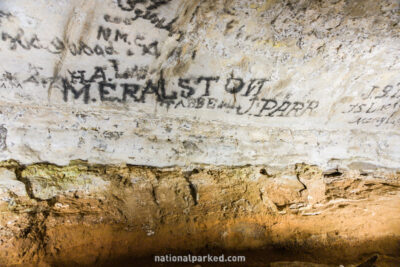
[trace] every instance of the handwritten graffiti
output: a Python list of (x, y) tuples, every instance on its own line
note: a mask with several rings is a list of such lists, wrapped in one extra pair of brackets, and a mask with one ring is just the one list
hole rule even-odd
[(139, 81), (141, 80), (145, 80), (149, 71), (149, 67), (147, 66), (140, 66), (136, 65), (127, 68), (123, 71), (120, 70), (119, 63), (116, 59), (110, 59), (109, 61), (112, 65), (112, 67), (114, 71), (114, 78), (117, 79), (131, 79), (133, 78)]
[[(86, 105), (92, 102), (139, 103), (145, 103), (153, 101), (168, 109), (195, 109), (224, 110), (229, 113), (259, 117), (297, 117), (312, 113), (320, 105), (318, 100), (293, 101), (288, 99), (268, 98), (263, 98), (259, 96), (268, 80), (265, 78), (245, 80), (240, 77), (231, 76), (225, 79), (218, 76), (181, 77), (174, 82), (175, 86), (167, 88), (167, 83), (161, 70), (157, 79), (144, 79), (142, 83), (130, 82), (128, 76), (133, 74), (131, 67), (121, 73), (119, 64), (117, 60), (109, 60), (112, 66), (108, 70), (112, 70), (114, 74), (110, 76), (104, 67), (95, 67), (91, 73), (84, 70), (70, 70), (68, 76), (62, 79), (63, 97), (65, 102), (72, 100), (83, 101)], [(231, 100), (219, 99), (217, 92), (222, 89), (228, 95), (232, 96)], [(124, 78), (128, 81), (123, 82)]]
[[(144, 36), (140, 34), (136, 36), (132, 42), (131, 42), (128, 34), (122, 32), (118, 29), (114, 30), (107, 27), (99, 26), (97, 34), (97, 40), (113, 41), (117, 42), (121, 41), (130, 45), (133, 43), (141, 50), (141, 55), (149, 55), (157, 57), (161, 55), (158, 47), (158, 41), (154, 41), (148, 42)], [(131, 56), (135, 53), (131, 52)]]
[(167, 23), (165, 18), (161, 18), (156, 14), (151, 13), (151, 11), (147, 11), (145, 12), (140, 10), (136, 10), (134, 11), (135, 15), (136, 16), (123, 18), (119, 16), (114, 16), (106, 14), (105, 14), (103, 18), (107, 23), (116, 24), (132, 25), (137, 19), (141, 18), (148, 21), (153, 24), (155, 28), (161, 29), (165, 30), (170, 33), (173, 33), (173, 24), (177, 21), (177, 17), (168, 22)]
[(398, 85), (386, 85), (386, 86), (382, 88), (378, 86), (374, 85), (368, 93), (362, 95), (363, 99), (364, 100), (373, 98), (377, 99), (384, 98), (400, 98), (400, 82), (396, 84)]
[(58, 81), (59, 82), (61, 78), (58, 75), (49, 77), (41, 75), (43, 68), (39, 66), (34, 65), (30, 63), (29, 62), (29, 66), (28, 73), (27, 71), (28, 76), (27, 78), (23, 78), (22, 81), (25, 84), (32, 84), (36, 86), (42, 85), (42, 88), (48, 88), (50, 84), (51, 85), (55, 87), (59, 87)]
[(395, 110), (399, 108), (400, 108), (400, 100), (389, 103), (380, 103), (376, 102), (364, 103), (360, 103), (350, 104), (348, 110), (341, 113), (355, 113), (353, 114), (360, 113), (366, 113), (366, 114), (378, 112), (384, 112), (390, 110)]
[(394, 85), (390, 84), (383, 87), (374, 85), (368, 92), (361, 95), (361, 100), (357, 102), (347, 105), (345, 110), (341, 112), (344, 114), (351, 114), (356, 115), (356, 117), (347, 122), (350, 124), (357, 125), (373, 125), (377, 127), (385, 125), (400, 125), (400, 119), (396, 118), (396, 115), (400, 109), (400, 82)]
[[(105, 57), (120, 54), (114, 48), (113, 43), (123, 42), (128, 48), (125, 53), (129, 56), (134, 55), (138, 49), (138, 55), (145, 56), (153, 56), (157, 58), (160, 56), (159, 44), (157, 40), (147, 40), (144, 36), (139, 34), (134, 36), (131, 41), (129, 35), (117, 29), (113, 30), (107, 27), (99, 26), (97, 34), (97, 39), (99, 43), (92, 44), (88, 44), (81, 40), (76, 42), (64, 41), (58, 37), (54, 37), (49, 43), (43, 43), (35, 33), (30, 36), (26, 36), (24, 30), (20, 29), (14, 34), (8, 33), (4, 31), (1, 34), (1, 40), (7, 44), (8, 44), (8, 49), (13, 50), (23, 49), (24, 50), (44, 50), (53, 54), (60, 54), (67, 50), (72, 56), (79, 56), (83, 55), (90, 56), (100, 56)], [(102, 44), (105, 40), (106, 44)]]
[(5, 71), (0, 77), (0, 89), (9, 89), (18, 88), (22, 89), (23, 88), (21, 84), (17, 78), (15, 74)]
[(115, 42), (117, 42), (120, 40), (121, 40), (126, 43), (128, 42), (128, 34), (122, 32), (118, 29), (117, 28), (114, 32), (113, 29), (106, 27), (104, 27), (100, 25), (98, 28), (97, 36), (97, 40), (104, 39), (105, 41), (109, 41), (111, 36)]
[(118, 0), (117, 3), (118, 6), (121, 10), (130, 12), (134, 14), (132, 17), (122, 19), (122, 18), (117, 16), (113, 17), (109, 15), (105, 15), (104, 18), (106, 22), (118, 24), (123, 23), (126, 25), (131, 25), (135, 21), (140, 18), (149, 21), (156, 28), (165, 30), (173, 34), (173, 24), (177, 21), (177, 16), (168, 22), (166, 22), (166, 18), (162, 17), (154, 11), (161, 6), (168, 4), (172, 0)]
[(3, 17), (4, 18), (8, 20), (10, 18), (14, 16), (11, 14), (11, 13), (3, 11), (4, 10), (0, 10), (0, 24)]
[(73, 56), (85, 55), (90, 56), (95, 55), (100, 56), (104, 56), (117, 54), (117, 53), (110, 42), (108, 45), (103, 45), (99, 44), (89, 45), (82, 41), (78, 41), (77, 43), (71, 42), (66, 42), (58, 37), (54, 37), (50, 43), (46, 44), (43, 43), (35, 33), (30, 36), (26, 36), (23, 29), (19, 29), (15, 35), (11, 34), (4, 31), (1, 34), (1, 40), (9, 44), (9, 50), (17, 50), (18, 48), (26, 50), (44, 50), (53, 54), (60, 54), (67, 49)]
[[(274, 117), (300, 117), (308, 112), (310, 113), (318, 107), (319, 103), (318, 101), (311, 101), (301, 102), (297, 101), (291, 102), (284, 100), (275, 99), (256, 98), (252, 98), (246, 107), (232, 101), (219, 100), (218, 98), (206, 97), (199, 97), (197, 98), (192, 98), (182, 99), (172, 106), (176, 109), (179, 107), (185, 108), (204, 109), (220, 109), (231, 110), (233, 114), (242, 115), (248, 114), (247, 115), (259, 117), (263, 116)], [(267, 108), (265, 107), (265, 103), (274, 103), (273, 105)]]
[(349, 124), (358, 125), (373, 125), (377, 127), (379, 127), (385, 125), (396, 125), (396, 126), (400, 125), (400, 118), (394, 118), (396, 112), (394, 112), (387, 116), (371, 117), (366, 117), (358, 116), (356, 119), (349, 121)]
[(152, 10), (156, 9), (161, 6), (169, 3), (172, 0), (118, 0), (118, 5), (122, 10), (127, 11), (133, 11), (137, 5), (141, 4), (146, 5), (146, 9), (148, 10)]

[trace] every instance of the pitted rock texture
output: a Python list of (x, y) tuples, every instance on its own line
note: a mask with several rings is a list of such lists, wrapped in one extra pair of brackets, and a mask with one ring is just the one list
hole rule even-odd
[(0, 160), (15, 159), (23, 163), (48, 162), (65, 165), (71, 160), (82, 159), (93, 163), (112, 164), (123, 163), (163, 167), (168, 166), (189, 166), (193, 164), (229, 165), (263, 164), (283, 166), (306, 162), (328, 169), (358, 164), (399, 169), (399, 133), (400, 81), (398, 75), (400, 69), (399, 4), (398, 0), (326, 0), (322, 1), (228, 0), (191, 1), (121, 0), (92, 1), (4, 0), (0, 4), (0, 77)]
[[(334, 170), (324, 171), (316, 166), (300, 164), (279, 169), (267, 166), (222, 167), (198, 166), (194, 169), (91, 165), (84, 162), (76, 162), (64, 167), (47, 164), (22, 165), (13, 161), (1, 163), (1, 180), (14, 182), (6, 184), (1, 196), (1, 235), (0, 264), (8, 266), (31, 264), (35, 266), (107, 265), (140, 263), (154, 265), (151, 255), (162, 253), (203, 253), (207, 252), (240, 255), (247, 255), (246, 266), (285, 266), (286, 262), (300, 261), (306, 266), (317, 264), (332, 266), (355, 266), (372, 259), (379, 266), (396, 266), (400, 261), (400, 177), (398, 172), (383, 169), (370, 173), (348, 170)], [(25, 185), (25, 191), (20, 187), (17, 183)], [(101, 185), (101, 191), (95, 185)]]

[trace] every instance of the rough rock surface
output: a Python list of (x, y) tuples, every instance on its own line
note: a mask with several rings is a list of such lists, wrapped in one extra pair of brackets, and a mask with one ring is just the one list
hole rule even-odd
[(174, 252), (243, 254), (247, 256), (246, 266), (400, 266), (400, 112), (400, 2), (395, 0), (155, 0), (0, 0), (0, 266), (38, 266), (113, 265), (135, 262), (144, 266), (155, 264), (148, 257), (153, 254)]
[(25, 164), (44, 161), (65, 165), (71, 160), (80, 159), (95, 163), (109, 164), (125, 162), (130, 164), (158, 166), (189, 165), (193, 163), (225, 165), (265, 164), (285, 166), (305, 162), (327, 168), (344, 167), (353, 164), (367, 164), (396, 168), (400, 159), (399, 145), (400, 69), (400, 3), (396, 0), (388, 0), (260, 1), (220, 0), (216, 1), (154, 0), (60, 1), (38, 0), (3, 0), (0, 4), (1, 50), (0, 115), (0, 160), (13, 158)]
[[(383, 170), (377, 171), (372, 174), (349, 171), (324, 172), (316, 166), (300, 164), (283, 169), (272, 168), (267, 166), (223, 167), (200, 166), (191, 170), (179, 168), (156, 168), (133, 166), (117, 166), (89, 165), (83, 162), (76, 162), (64, 167), (46, 164), (37, 164), (24, 166), (11, 161), (2, 163), (2, 178), (26, 185), (26, 192), (10, 184), (1, 196), (1, 240), (0, 261), (1, 265), (28, 264), (49, 266), (94, 265), (140, 262), (148, 264), (155, 264), (148, 255), (174, 252), (215, 253), (221, 252), (247, 256), (246, 266), (258, 266), (262, 263), (274, 266), (328, 266), (355, 266), (371, 259), (381, 266), (395, 266), (400, 263), (400, 176), (398, 172)], [(300, 265), (291, 261), (302, 261), (304, 265)]]

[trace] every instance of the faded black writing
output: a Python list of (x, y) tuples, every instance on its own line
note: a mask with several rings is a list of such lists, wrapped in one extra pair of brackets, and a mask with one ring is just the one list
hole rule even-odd
[(53, 38), (51, 42), (47, 44), (42, 43), (37, 34), (33, 34), (30, 36), (26, 36), (23, 29), (19, 29), (16, 34), (12, 34), (4, 31), (1, 34), (1, 41), (8, 43), (10, 50), (16, 50), (20, 49), (27, 50), (44, 50), (50, 53), (55, 54), (60, 54), (66, 50), (70, 52), (73, 56), (85, 55), (90, 56), (95, 55), (100, 56), (104, 56), (117, 54), (117, 53), (110, 42), (108, 45), (97, 44), (89, 45), (82, 41), (78, 41), (77, 43), (71, 42), (65, 42), (58, 37)]
[(172, 0), (117, 0), (117, 4), (120, 9), (134, 14), (128, 18), (114, 17), (105, 14), (104, 18), (106, 22), (119, 24), (120, 23), (124, 23), (125, 25), (129, 25), (133, 22), (140, 18), (141, 19), (149, 21), (156, 28), (162, 29), (167, 31), (171, 33), (173, 32), (173, 24), (177, 19), (177, 17), (169, 21), (169, 22), (165, 20), (167, 19), (161, 16), (155, 11), (160, 7), (169, 3)]
[(367, 92), (361, 95), (361, 100), (357, 102), (347, 105), (345, 110), (341, 112), (344, 114), (352, 114), (356, 117), (348, 121), (349, 124), (358, 125), (373, 125), (377, 127), (388, 125), (400, 125), (400, 119), (395, 117), (400, 109), (400, 82), (395, 84), (389, 84), (382, 87), (375, 85), (370, 88)]
[[(175, 86), (166, 86), (169, 84), (161, 71), (156, 79), (144, 79), (147, 75), (139, 76), (142, 81), (140, 82), (136, 74), (137, 67), (129, 68), (122, 71), (119, 62), (115, 59), (111, 59), (109, 67), (94, 67), (93, 71), (79, 70), (68, 70), (68, 76), (63, 78), (63, 98), (65, 102), (72, 100), (79, 100), (86, 104), (93, 102), (134, 103), (138, 104), (156, 101), (159, 105), (168, 109), (194, 109), (223, 110), (228, 113), (258, 117), (298, 117), (312, 114), (319, 106), (319, 100), (291, 100), (287, 98), (283, 99), (275, 97), (269, 98), (263, 98), (259, 96), (269, 79), (265, 78), (254, 78), (247, 81), (240, 77), (231, 76), (224, 79), (219, 76), (180, 77), (174, 82)], [(232, 95), (231, 100), (221, 99), (217, 95), (222, 86), (226, 95)], [(134, 75), (137, 82), (130, 81)]]
[(2, 73), (0, 77), (0, 89), (9, 89), (18, 88), (23, 89), (22, 85), (21, 84), (17, 78), (15, 74), (5, 71), (7, 72)]

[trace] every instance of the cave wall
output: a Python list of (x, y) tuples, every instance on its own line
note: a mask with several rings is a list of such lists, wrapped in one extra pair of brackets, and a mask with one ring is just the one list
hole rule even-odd
[[(0, 264), (7, 266), (113, 266), (158, 253), (207, 252), (248, 253), (248, 266), (373, 266), (400, 266), (400, 167), (399, 163), (400, 125), (400, 2), (396, 0), (245, 1), (241, 0), (194, 1), (184, 0), (61, 0), (1, 0), (0, 9)], [(145, 267), (155, 263), (151, 259), (139, 262)], [(287, 261), (304, 261), (291, 265)]]
[(0, 159), (15, 159), (26, 164), (45, 161), (64, 165), (75, 158), (103, 164), (123, 163), (156, 166), (186, 166), (194, 163), (222, 165), (267, 164), (284, 166), (301, 162), (316, 164), (325, 168), (348, 167), (381, 167), (398, 168), (399, 118), (400, 81), (399, 76), (399, 1), (126, 1), (6, 1), (1, 1), (1, 102), (1, 146)]

